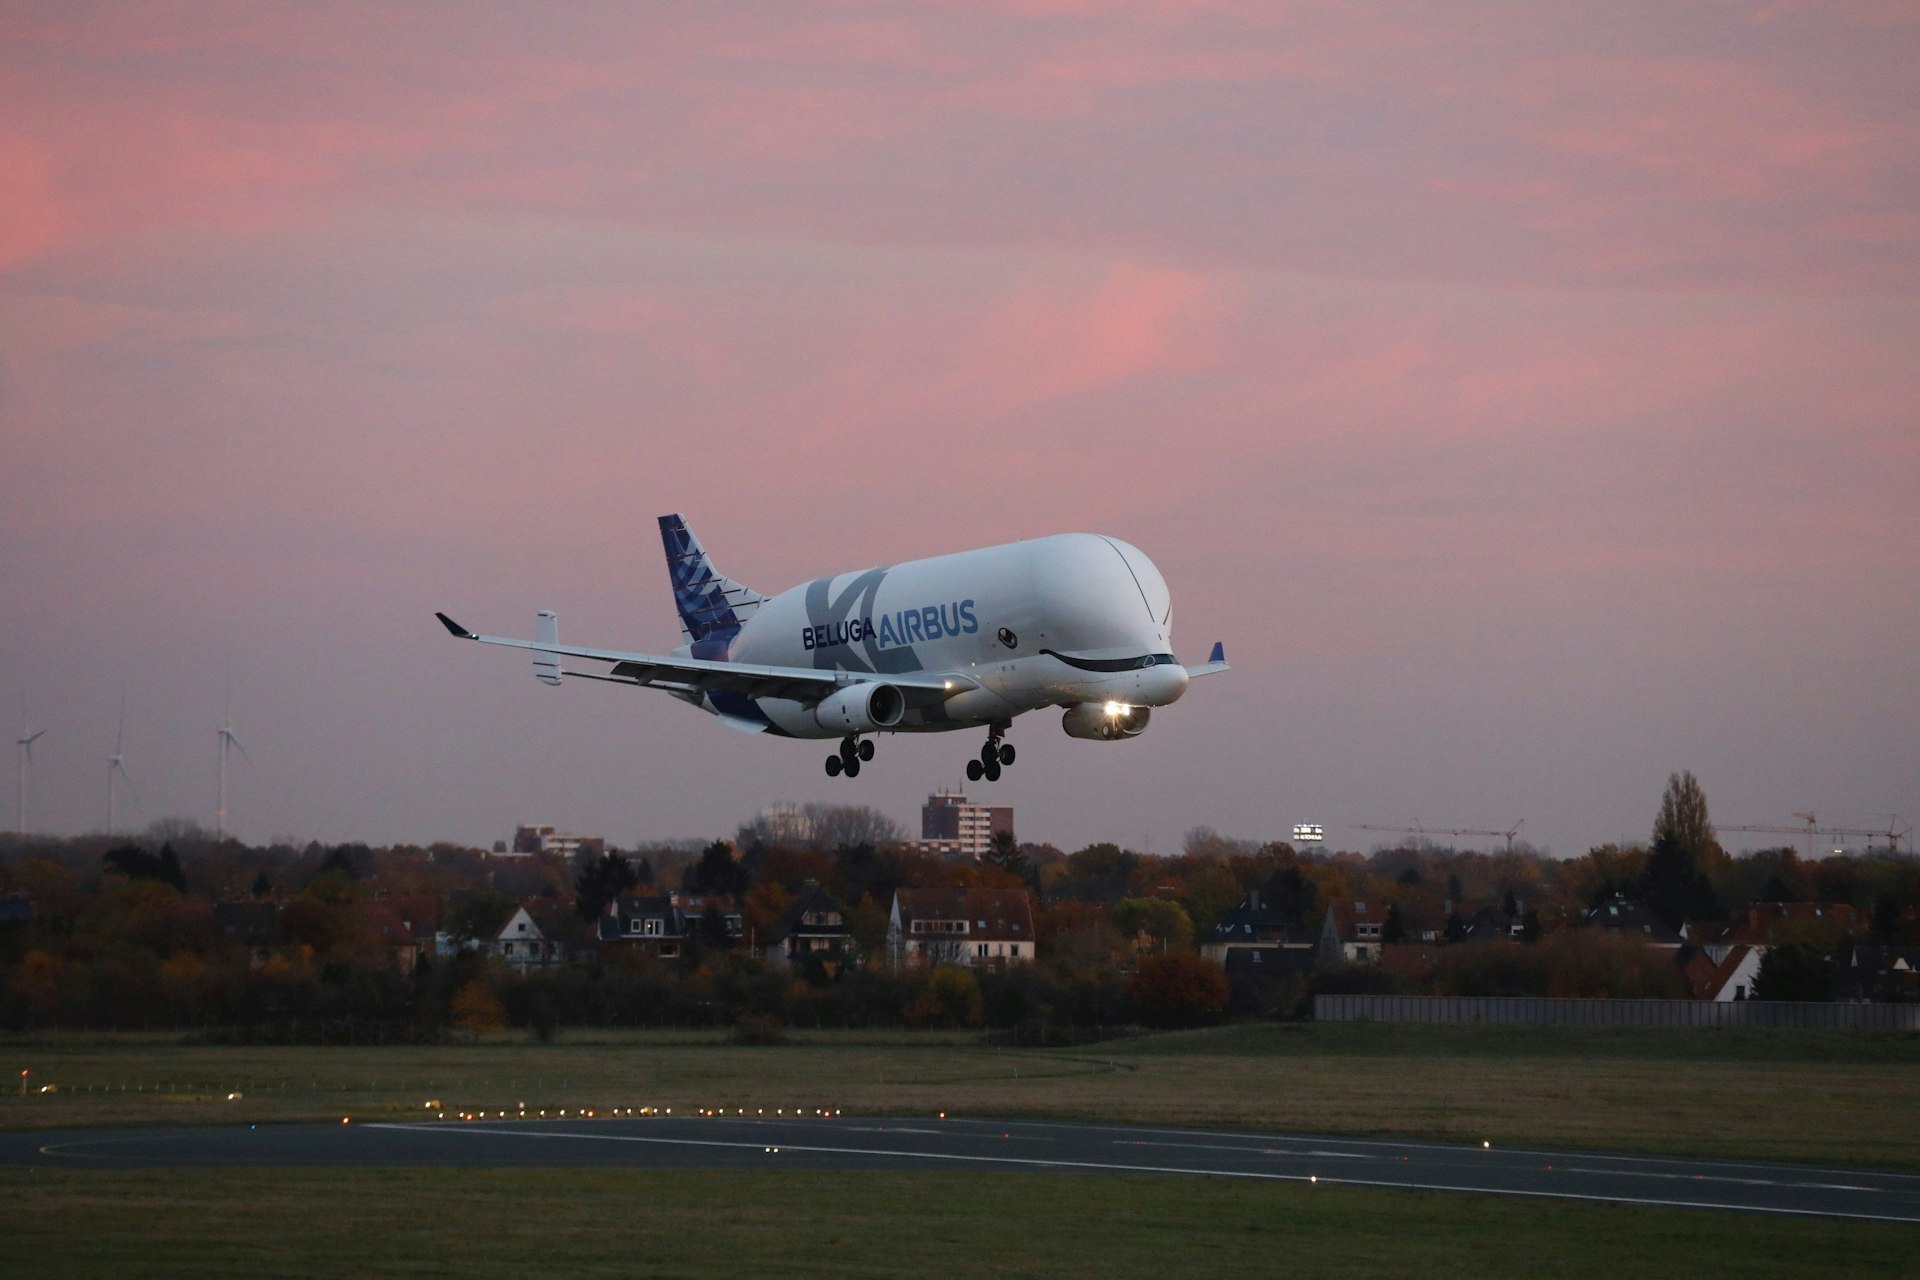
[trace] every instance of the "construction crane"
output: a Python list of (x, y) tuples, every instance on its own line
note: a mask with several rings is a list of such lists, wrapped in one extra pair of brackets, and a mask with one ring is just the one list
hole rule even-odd
[(1805, 838), (1808, 858), (1812, 858), (1814, 838), (1818, 837), (1859, 838), (1866, 840), (1870, 850), (1873, 841), (1885, 838), (1889, 852), (1898, 852), (1902, 841), (1912, 850), (1912, 824), (1903, 824), (1897, 814), (1891, 816), (1885, 829), (1852, 827), (1820, 824), (1815, 812), (1807, 811), (1792, 814), (1804, 825), (1794, 826), (1760, 824), (1721, 826), (1723, 831), (1799, 836)]
[(1416, 821), (1412, 825), (1402, 826), (1371, 824), (1349, 824), (1353, 829), (1428, 837), (1439, 836), (1459, 837), (1468, 836), (1498, 838), (1505, 839), (1507, 853), (1511, 854), (1515, 835), (1524, 822), (1521, 818), (1508, 830), (1460, 829), (1428, 828)]

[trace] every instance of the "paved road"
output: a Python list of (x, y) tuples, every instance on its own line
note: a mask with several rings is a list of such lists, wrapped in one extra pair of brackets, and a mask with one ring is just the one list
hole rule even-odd
[(1475, 1147), (1444, 1144), (1101, 1125), (959, 1119), (603, 1117), (592, 1119), (425, 1120), (421, 1122), (0, 1133), (0, 1166), (81, 1169), (180, 1167), (403, 1166), (871, 1170), (992, 1168), (1191, 1175), (1681, 1206), (1920, 1223), (1920, 1176), (1771, 1164)]

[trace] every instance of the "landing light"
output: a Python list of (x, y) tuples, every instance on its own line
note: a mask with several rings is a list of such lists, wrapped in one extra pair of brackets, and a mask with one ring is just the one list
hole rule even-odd
[(1110, 717), (1118, 717), (1130, 711), (1130, 706), (1116, 701), (1107, 701), (1104, 706), (1104, 713)]

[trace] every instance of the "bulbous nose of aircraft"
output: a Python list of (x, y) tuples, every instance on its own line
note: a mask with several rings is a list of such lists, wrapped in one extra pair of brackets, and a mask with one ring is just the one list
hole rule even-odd
[(1184, 667), (1169, 663), (1162, 663), (1137, 672), (1134, 679), (1135, 690), (1131, 700), (1138, 704), (1152, 706), (1165, 706), (1176, 702), (1185, 692), (1189, 683), (1189, 677)]

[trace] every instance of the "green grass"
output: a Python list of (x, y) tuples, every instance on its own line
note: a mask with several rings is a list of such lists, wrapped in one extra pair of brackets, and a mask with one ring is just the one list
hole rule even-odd
[(55, 1083), (58, 1093), (0, 1096), (0, 1126), (13, 1128), (391, 1117), (420, 1113), (429, 1099), (457, 1109), (622, 1107), (837, 1108), (853, 1113), (998, 1115), (1414, 1137), (1917, 1169), (1920, 1161), (1920, 1036), (1791, 1031), (1679, 1031), (1662, 1029), (1264, 1024), (1136, 1038), (1069, 1051), (998, 1050), (973, 1035), (810, 1034), (778, 1047), (738, 1047), (710, 1034), (598, 1033), (541, 1045), (516, 1039), (472, 1046), (222, 1047), (185, 1045), (162, 1038), (62, 1039), (0, 1044), (0, 1067), (32, 1070), (29, 1084)]
[(1667, 1273), (1692, 1276), (1789, 1277), (1911, 1275), (1920, 1229), (1891, 1225), (1412, 1192), (1260, 1185), (1213, 1179), (1039, 1174), (936, 1174), (660, 1173), (565, 1170), (187, 1171), (127, 1173), (0, 1172), (0, 1218), (9, 1224), (2, 1268), (17, 1274), (126, 1277), (652, 1275), (892, 1276), (906, 1274), (1116, 1278), (1203, 1275), (1211, 1278), (1286, 1275), (1544, 1277)]

